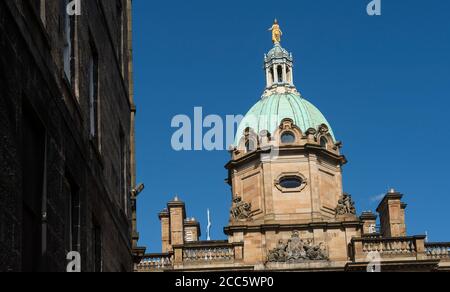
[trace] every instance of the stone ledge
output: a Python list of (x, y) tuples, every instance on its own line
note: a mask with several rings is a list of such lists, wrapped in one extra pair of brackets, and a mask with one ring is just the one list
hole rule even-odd
[(228, 226), (224, 228), (225, 235), (231, 235), (236, 232), (256, 232), (279, 231), (301, 230), (328, 229), (333, 229), (358, 228), (362, 227), (362, 223), (359, 221), (348, 221), (344, 222), (317, 222), (305, 224), (265, 224), (252, 226), (246, 225), (240, 225)]

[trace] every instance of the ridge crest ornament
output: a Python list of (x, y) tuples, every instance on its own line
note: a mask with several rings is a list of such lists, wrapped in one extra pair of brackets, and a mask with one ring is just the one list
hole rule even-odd
[(287, 264), (300, 263), (310, 261), (323, 261), (329, 259), (325, 243), (321, 242), (320, 244), (316, 245), (310, 240), (306, 240), (301, 239), (298, 231), (293, 231), (291, 238), (287, 242), (280, 240), (277, 247), (268, 253), (268, 262), (271, 263), (289, 263)]

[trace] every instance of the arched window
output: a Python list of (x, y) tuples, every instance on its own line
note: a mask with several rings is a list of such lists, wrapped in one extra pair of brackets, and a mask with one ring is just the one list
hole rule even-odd
[(281, 143), (286, 144), (291, 144), (295, 142), (295, 135), (291, 132), (286, 132), (281, 135)]
[(270, 75), (270, 80), (271, 84), (274, 84), (275, 82), (275, 76), (273, 68), (270, 68), (270, 73), (269, 71)]
[(248, 140), (246, 143), (246, 152), (248, 153), (252, 152), (256, 150), (256, 148), (255, 144), (253, 140)]
[(282, 66), (278, 66), (277, 71), (278, 78), (278, 82), (281, 83), (283, 82), (283, 70)]
[(292, 83), (291, 76), (291, 71), (290, 67), (287, 67), (287, 73), (286, 71), (287, 75), (287, 81), (288, 83)]
[(325, 137), (321, 137), (320, 142), (321, 147), (325, 149), (329, 148), (328, 147), (328, 141)]

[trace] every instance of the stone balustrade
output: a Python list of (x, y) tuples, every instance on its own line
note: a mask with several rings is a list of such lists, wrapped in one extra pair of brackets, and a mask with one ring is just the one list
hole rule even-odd
[(371, 261), (367, 258), (371, 255), (378, 254), (381, 259), (392, 258), (403, 258), (408, 257), (415, 258), (426, 257), (425, 252), (424, 241), (425, 237), (420, 236), (418, 237), (385, 238), (378, 237), (380, 238), (373, 237), (359, 238), (353, 239), (351, 244), (352, 256), (355, 261)]
[(135, 270), (141, 272), (147, 272), (164, 271), (169, 270), (173, 268), (173, 254), (149, 254), (144, 256), (139, 264), (137, 264)]
[(243, 260), (243, 243), (230, 243), (227, 241), (204, 241), (200, 242), (186, 243), (186, 244), (173, 247), (174, 251), (174, 265), (175, 269), (187, 268), (187, 267), (191, 266), (195, 267), (202, 266), (206, 267), (212, 265), (233, 265)]
[(183, 262), (197, 262), (220, 261), (234, 261), (234, 247), (226, 246), (222, 247), (216, 247), (194, 248), (185, 248), (183, 251)]
[(374, 239), (376, 240), (371, 240), (363, 242), (363, 253), (377, 252), (381, 254), (389, 255), (408, 254), (415, 254), (416, 250), (415, 241), (411, 239), (387, 239), (389, 240), (381, 239), (380, 240)]
[(232, 266), (243, 259), (243, 243), (229, 243), (226, 241), (206, 241), (202, 242), (194, 242), (173, 246), (173, 252), (165, 254), (148, 254), (143, 257), (139, 264), (135, 264), (135, 271), (140, 272), (155, 272), (182, 269), (191, 266), (195, 267), (202, 266), (208, 266), (211, 264), (228, 265)]
[(428, 257), (428, 258), (435, 259), (441, 259), (450, 260), (450, 243), (426, 243), (425, 246), (426, 253)]

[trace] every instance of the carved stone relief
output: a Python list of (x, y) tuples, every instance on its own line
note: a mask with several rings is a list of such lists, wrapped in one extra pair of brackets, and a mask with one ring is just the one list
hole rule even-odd
[(238, 195), (233, 201), (233, 206), (231, 210), (231, 214), (233, 219), (238, 220), (244, 220), (251, 219), (252, 215), (252, 207), (251, 203), (249, 203), (243, 202), (242, 198)]
[(268, 257), (268, 262), (277, 263), (299, 263), (307, 261), (313, 261), (328, 260), (328, 255), (327, 250), (323, 242), (317, 245), (316, 245), (310, 240), (304, 240), (300, 238), (298, 231), (294, 231), (292, 235), (291, 239), (286, 242), (282, 240), (280, 240), (277, 247), (269, 252)]
[(345, 193), (340, 200), (339, 199), (338, 205), (336, 208), (336, 216), (348, 215), (348, 214), (352, 215), (356, 215), (356, 210), (354, 201), (352, 199), (351, 195)]

